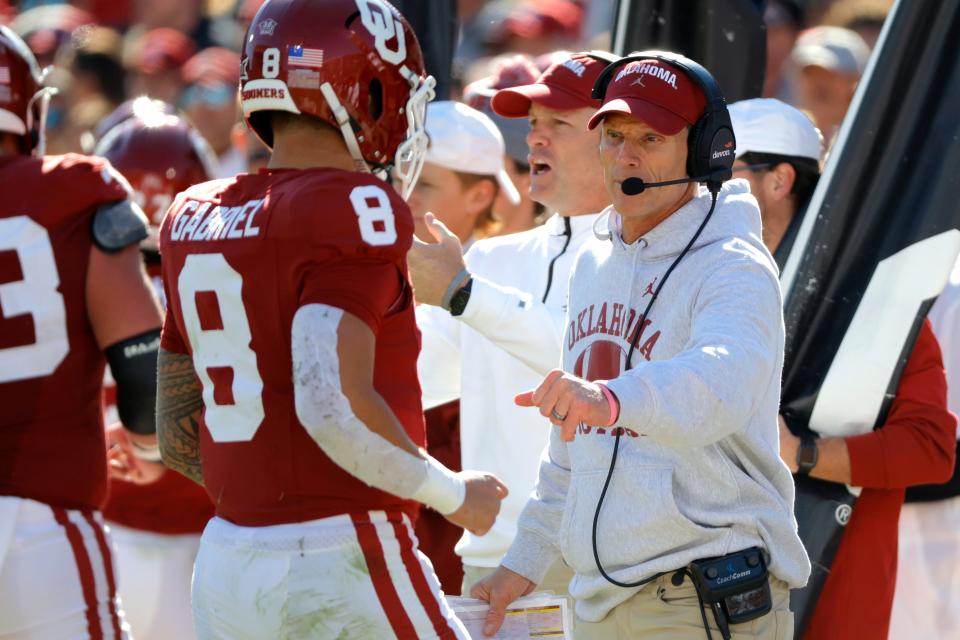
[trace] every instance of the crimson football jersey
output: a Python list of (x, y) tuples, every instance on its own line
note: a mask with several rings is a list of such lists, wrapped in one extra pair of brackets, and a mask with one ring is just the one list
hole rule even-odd
[[(158, 481), (143, 485), (125, 481), (111, 476), (109, 482), (109, 496), (102, 513), (108, 521), (139, 530), (171, 535), (201, 533), (213, 514), (213, 507), (204, 489), (195, 482), (172, 470), (166, 470)], [(116, 422), (116, 384), (109, 376), (104, 385), (104, 404), (108, 422)], [(156, 263), (147, 263), (146, 270), (162, 302), (163, 296), (160, 265)]]
[(42, 159), (24, 156), (0, 157), (0, 184), (4, 185), (0, 202), (0, 421), (0, 495), (19, 496), (66, 508), (99, 508), (105, 496), (107, 474), (100, 394), (105, 360), (89, 324), (85, 294), (94, 214), (100, 205), (128, 198), (125, 185), (105, 160), (70, 154)]
[(406, 255), (412, 241), (413, 221), (408, 207), (390, 187), (371, 175), (319, 167), (307, 170), (271, 170), (198, 185), (178, 196), (162, 223), (160, 239), (168, 310), (161, 345), (168, 351), (190, 354), (203, 387), (204, 407), (200, 438), (204, 483), (220, 517), (244, 526), (261, 526), (310, 520), (351, 512), (400, 507), (415, 515), (416, 505), (365, 485), (330, 460), (298, 421), (295, 409), (291, 351), (291, 325), (300, 306), (318, 302), (345, 310), (366, 322), (376, 337), (374, 385), (418, 447), (424, 445), (424, 427), (416, 365), (421, 337), (415, 324), (412, 290), (407, 278)]

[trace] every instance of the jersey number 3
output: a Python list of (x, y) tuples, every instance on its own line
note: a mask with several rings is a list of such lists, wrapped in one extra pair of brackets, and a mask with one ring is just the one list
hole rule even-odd
[(0, 283), (0, 311), (5, 318), (28, 314), (32, 317), (35, 339), (34, 343), (0, 349), (0, 383), (4, 383), (45, 376), (53, 373), (69, 352), (64, 299), (58, 289), (60, 282), (55, 259), (47, 230), (27, 216), (17, 216), (0, 220), (0, 252), (15, 251), (22, 276), (19, 280)]
[[(189, 254), (179, 275), (177, 286), (182, 309), (183, 320), (193, 352), (193, 365), (202, 383), (205, 408), (205, 422), (213, 440), (217, 442), (239, 442), (251, 440), (265, 417), (262, 398), (263, 382), (257, 367), (257, 354), (250, 346), (252, 334), (241, 294), (243, 282), (241, 274), (232, 267), (221, 253)], [(386, 193), (377, 185), (356, 186), (351, 192), (350, 199), (357, 216), (361, 238), (371, 246), (393, 245), (397, 238), (394, 214)], [(201, 317), (198, 307), (205, 295), (216, 296), (210, 307), (218, 309), (219, 317)]]

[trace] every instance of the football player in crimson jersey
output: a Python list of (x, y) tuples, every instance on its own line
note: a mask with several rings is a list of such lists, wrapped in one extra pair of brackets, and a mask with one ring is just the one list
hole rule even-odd
[(453, 473), (424, 454), (424, 426), (416, 368), (419, 340), (406, 262), (414, 226), (409, 208), (389, 184), (370, 172), (387, 175), (394, 164), (405, 196), (418, 176), (427, 142), (422, 122), (434, 81), (425, 75), (420, 48), (407, 22), (383, 0), (269, 0), (260, 8), (247, 33), (241, 67), (241, 98), (246, 121), (274, 153), (266, 170), (193, 187), (177, 197), (161, 225), (160, 246), (168, 309), (160, 351), (157, 413), (158, 435), (165, 464), (204, 484), (217, 510), (201, 538), (192, 591), (195, 626), (200, 638), (462, 638), (467, 633), (445, 601), (429, 563), (417, 549), (410, 518), (422, 502), (479, 535), (491, 528), (506, 490), (497, 478), (477, 472)]
[[(145, 462), (124, 454), (120, 460), (139, 468), (156, 466), (160, 480), (146, 484), (126, 480), (137, 471), (117, 464), (112, 469), (109, 500), (103, 512), (113, 534), (118, 575), (127, 621), (136, 640), (188, 640), (194, 636), (190, 603), (190, 580), (201, 533), (213, 513), (213, 506), (204, 489), (177, 472), (166, 470), (160, 462)], [(216, 157), (199, 133), (168, 106), (142, 97), (121, 106), (105, 120), (113, 121), (113, 127), (105, 130), (94, 151), (96, 155), (106, 158), (131, 184), (136, 202), (142, 206), (150, 225), (150, 235), (141, 245), (148, 274), (163, 297), (157, 243), (160, 221), (176, 194), (198, 183), (209, 180), (215, 173)], [(109, 442), (126, 453), (125, 431), (115, 424), (107, 432)], [(105, 401), (109, 424), (115, 412), (115, 387), (109, 379), (105, 387)]]
[(0, 407), (0, 595), (0, 638), (124, 638), (108, 537), (100, 511), (107, 490), (107, 461), (100, 399), (105, 361), (109, 361), (117, 379), (120, 416), (139, 455), (152, 456), (157, 451), (152, 410), (156, 386), (155, 370), (161, 320), (159, 307), (143, 272), (138, 245), (147, 233), (145, 217), (129, 197), (129, 187), (105, 160), (77, 155), (42, 157), (43, 125), (49, 93), (33, 56), (16, 33), (0, 25), (0, 184), (4, 185), (0, 208)]

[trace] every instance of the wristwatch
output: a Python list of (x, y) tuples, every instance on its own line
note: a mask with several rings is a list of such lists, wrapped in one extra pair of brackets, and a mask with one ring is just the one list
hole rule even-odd
[(471, 293), (473, 280), (472, 278), (451, 297), (449, 310), (452, 316), (458, 316), (462, 315), (469, 301)]
[(807, 475), (813, 470), (817, 463), (819, 454), (817, 444), (815, 439), (809, 436), (802, 436), (798, 450), (796, 460), (798, 468), (797, 474), (802, 475)]

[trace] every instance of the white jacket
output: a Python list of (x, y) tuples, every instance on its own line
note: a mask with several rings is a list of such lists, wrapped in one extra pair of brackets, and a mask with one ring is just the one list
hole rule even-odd
[(419, 305), (416, 316), (422, 333), (422, 347), (418, 365), (425, 409), (460, 398), (460, 431), (462, 468), (495, 473), (507, 486), (510, 492), (491, 531), (481, 538), (466, 532), (455, 549), (467, 566), (496, 567), (515, 536), (518, 517), (534, 485), (540, 457), (548, 437), (549, 423), (536, 412), (515, 406), (514, 395), (537, 386), (548, 371), (560, 365), (569, 272), (580, 246), (591, 236), (596, 214), (564, 218), (554, 214), (542, 227), (525, 232), (478, 241), (466, 254), (466, 262), (474, 278), (469, 303), (459, 320), (437, 306)]

